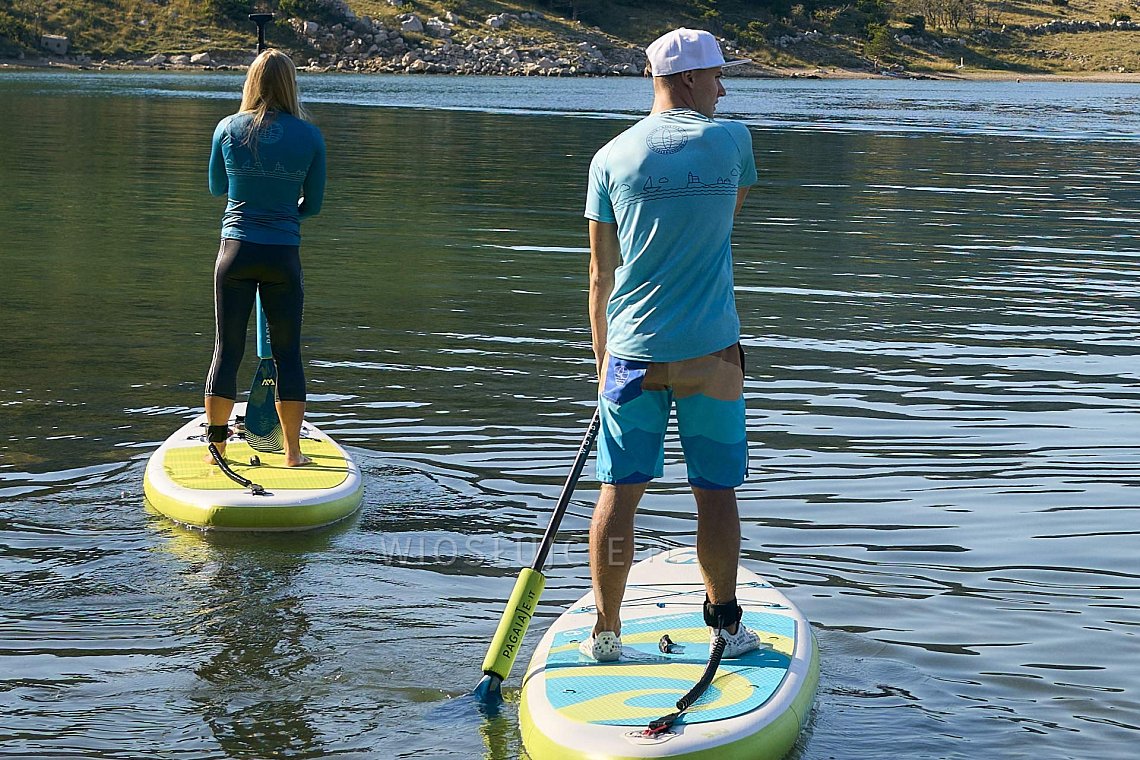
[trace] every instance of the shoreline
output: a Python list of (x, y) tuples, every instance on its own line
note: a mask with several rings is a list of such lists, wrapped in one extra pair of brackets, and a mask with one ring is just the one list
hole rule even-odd
[[(740, 73), (732, 73), (731, 78), (850, 80), (914, 80), (976, 82), (1068, 82), (1118, 84), (1140, 84), (1140, 72), (1076, 71), (1049, 73), (1024, 73), (1002, 70), (913, 71), (909, 70), (881, 72), (830, 67), (806, 67), (798, 68), (749, 65), (740, 67)], [(0, 60), (0, 72), (51, 70), (74, 71), (175, 72), (244, 72), (246, 64), (222, 63), (211, 65), (182, 65), (164, 64), (153, 66), (127, 62), (80, 62), (52, 59), (33, 60)], [(377, 71), (345, 71), (330, 67), (317, 69), (315, 73), (380, 74), (408, 76), (528, 76), (558, 78), (614, 78), (618, 75), (576, 74), (559, 73), (522, 75), (518, 74), (486, 74), (429, 72)], [(298, 67), (299, 73), (314, 73), (312, 67)]]

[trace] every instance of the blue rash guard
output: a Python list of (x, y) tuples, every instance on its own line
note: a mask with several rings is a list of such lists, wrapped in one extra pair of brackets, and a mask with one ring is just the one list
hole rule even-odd
[(216, 196), (227, 195), (228, 203), (223, 217), (221, 237), (262, 244), (300, 245), (300, 219), (318, 214), (323, 203), (325, 184), (325, 144), (319, 129), (310, 123), (286, 113), (272, 112), (259, 132), (258, 139), (252, 143), (246, 139), (253, 116), (248, 112), (241, 112), (221, 120), (214, 131), (209, 168), (209, 182), (211, 193)]

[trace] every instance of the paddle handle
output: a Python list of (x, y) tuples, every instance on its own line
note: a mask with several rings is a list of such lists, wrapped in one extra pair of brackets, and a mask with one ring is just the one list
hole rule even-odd
[(266, 49), (264, 30), (267, 23), (274, 18), (274, 13), (253, 13), (249, 15), (249, 19), (255, 23), (257, 27), (257, 49), (258, 55)]
[(596, 408), (574, 461), (573, 466), (564, 484), (552, 517), (541, 542), (532, 566), (533, 571), (541, 572), (551, 549), (562, 519), (567, 509), (576, 486), (598, 434), (600, 426), (600, 410)]
[(272, 350), (268, 322), (261, 302), (260, 291), (258, 291), (256, 299), (257, 354), (259, 358), (264, 359), (272, 358)]

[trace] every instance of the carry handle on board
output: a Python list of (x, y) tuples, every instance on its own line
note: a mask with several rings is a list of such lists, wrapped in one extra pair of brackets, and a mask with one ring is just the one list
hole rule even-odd
[(571, 470), (565, 482), (550, 521), (531, 567), (521, 571), (482, 665), (484, 676), (472, 693), (481, 701), (488, 704), (497, 704), (501, 699), (501, 684), (508, 677), (536, 609), (546, 581), (541, 571), (546, 561), (561, 522), (595, 441), (600, 427), (599, 411), (596, 409), (577, 453)]

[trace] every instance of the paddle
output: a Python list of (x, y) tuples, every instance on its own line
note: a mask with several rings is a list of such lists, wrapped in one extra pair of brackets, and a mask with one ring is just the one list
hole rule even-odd
[(482, 665), (484, 675), (472, 694), (485, 704), (497, 704), (501, 699), (501, 684), (509, 675), (536, 608), (545, 584), (545, 578), (541, 572), (548, 556), (561, 521), (568, 507), (572, 495), (598, 433), (600, 425), (599, 412), (595, 410), (563, 488), (531, 567), (521, 571)]
[(264, 29), (266, 24), (275, 17), (273, 13), (253, 13), (248, 15), (248, 18), (256, 24), (257, 28), (257, 51), (259, 54), (265, 50), (265, 44)]
[(257, 349), (260, 360), (253, 381), (247, 403), (244, 424), (246, 440), (253, 449), (260, 452), (272, 452), (281, 451), (284, 443), (283, 433), (275, 406), (277, 370), (273, 360), (267, 321), (261, 303), (259, 292), (256, 301), (257, 323)]

